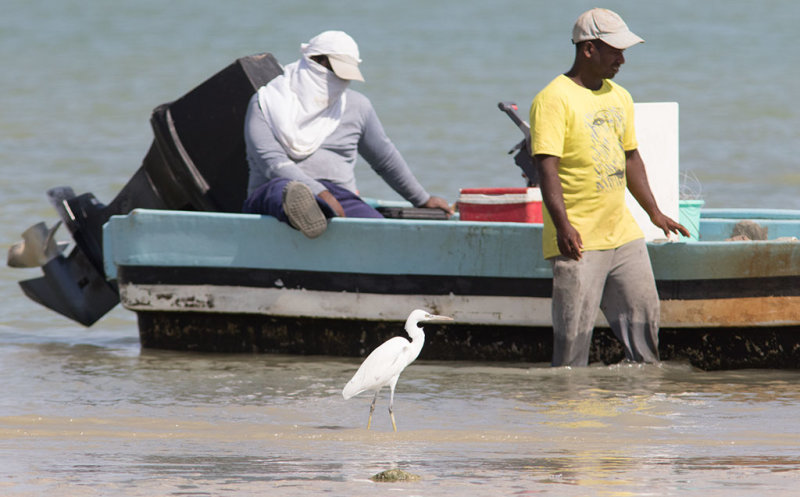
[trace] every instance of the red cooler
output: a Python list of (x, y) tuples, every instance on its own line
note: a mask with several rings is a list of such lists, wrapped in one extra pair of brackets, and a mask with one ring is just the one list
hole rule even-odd
[(469, 188), (461, 189), (458, 202), (460, 219), (466, 221), (522, 222), (527, 223), (542, 223), (542, 201), (540, 188)]

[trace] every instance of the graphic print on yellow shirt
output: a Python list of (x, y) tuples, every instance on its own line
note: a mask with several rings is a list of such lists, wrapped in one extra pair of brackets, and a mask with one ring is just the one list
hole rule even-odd
[(588, 116), (586, 125), (590, 130), (592, 152), (592, 158), (594, 165), (596, 188), (598, 192), (624, 190), (626, 186), (625, 175), (625, 166), (624, 149), (622, 157), (618, 156), (622, 146), (620, 141), (624, 127), (624, 117), (622, 109), (618, 107), (607, 108)]
[[(633, 123), (633, 101), (625, 89), (607, 80), (599, 90), (593, 91), (578, 85), (564, 75), (560, 75), (536, 96), (531, 107), (532, 150), (534, 155), (543, 154), (560, 157), (559, 172), (568, 219), (581, 235), (584, 250), (603, 250), (615, 248), (644, 235), (625, 204), (626, 179), (625, 174), (626, 157), (624, 151), (637, 149), (637, 145)], [(545, 207), (544, 211), (543, 256), (547, 258), (559, 255), (556, 239), (556, 230)]]

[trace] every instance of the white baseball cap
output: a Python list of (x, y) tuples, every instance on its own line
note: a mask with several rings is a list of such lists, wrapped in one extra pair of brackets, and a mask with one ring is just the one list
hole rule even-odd
[(580, 14), (573, 28), (572, 41), (575, 44), (585, 41), (598, 39), (617, 49), (626, 49), (636, 44), (645, 42), (642, 38), (631, 32), (626, 24), (618, 14), (610, 10), (601, 8), (595, 8)]
[(365, 81), (358, 67), (361, 61), (357, 44), (349, 35), (342, 31), (324, 31), (307, 42), (300, 45), (302, 53), (309, 57), (316, 55), (326, 55), (333, 71), (338, 77), (347, 80)]

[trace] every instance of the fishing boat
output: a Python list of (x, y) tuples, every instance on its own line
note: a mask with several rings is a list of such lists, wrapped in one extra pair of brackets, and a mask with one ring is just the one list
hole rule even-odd
[[(142, 347), (221, 352), (265, 352), (361, 356), (394, 334), (411, 309), (422, 308), (455, 318), (451, 324), (431, 326), (421, 357), (430, 359), (549, 362), (553, 343), (550, 310), (552, 271), (541, 255), (541, 202), (533, 185), (503, 189), (460, 188), (459, 215), (450, 218), (397, 201), (368, 199), (386, 219), (332, 219), (324, 235), (313, 240), (271, 217), (238, 213), (246, 192), (247, 172), (241, 127), (247, 102), (254, 91), (282, 70), (270, 53), (241, 58), (177, 100), (157, 107), (150, 118), (155, 138), (141, 166), (111, 204), (102, 204), (90, 193), (76, 195), (70, 187), (54, 188), (47, 193), (60, 218), (53, 228), (38, 222), (9, 250), (9, 266), (42, 266), (43, 276), (19, 283), (32, 300), (89, 327), (119, 303), (136, 314)], [(800, 210), (701, 209), (702, 201), (678, 199), (677, 148), (677, 103), (637, 105), (637, 131), (654, 193), (663, 210), (689, 227), (692, 237), (669, 240), (648, 224), (639, 206), (631, 206), (645, 233), (661, 302), (661, 359), (682, 359), (704, 369), (757, 367), (798, 368), (800, 358)], [(601, 315), (593, 339), (591, 360), (615, 363), (623, 354)], [(525, 160), (524, 140), (511, 151), (529, 180), (533, 174)], [(57, 242), (54, 234), (61, 222), (68, 228), (73, 241)], [(527, 123), (512, 117), (524, 133)]]

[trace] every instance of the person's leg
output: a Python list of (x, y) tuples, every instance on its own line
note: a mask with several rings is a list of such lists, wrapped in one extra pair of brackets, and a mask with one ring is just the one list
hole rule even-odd
[(242, 212), (275, 216), (279, 221), (287, 223), (310, 238), (314, 238), (322, 234), (327, 229), (327, 218), (335, 216), (333, 210), (324, 201), (313, 195), (311, 189), (302, 182), (289, 180), (285, 178), (275, 178), (258, 188), (245, 200)]
[(346, 217), (361, 218), (383, 218), (384, 216), (366, 203), (356, 194), (345, 188), (339, 186), (327, 180), (320, 181), (339, 202), (345, 213)]
[(245, 213), (267, 215), (275, 217), (282, 222), (288, 223), (288, 219), (286, 216), (282, 205), (283, 201), (283, 191), (290, 180), (285, 178), (275, 178), (262, 185), (257, 189), (245, 200), (242, 211)]
[(552, 262), (553, 274), (552, 315), (554, 333), (554, 341), (552, 366), (587, 366), (592, 334), (602, 296), (605, 279), (612, 256), (611, 251), (588, 251), (583, 253), (582, 259), (577, 261), (561, 256), (554, 258)]
[(659, 361), (658, 342), (658, 324), (660, 312), (660, 304), (645, 241), (641, 239), (624, 245), (614, 251), (614, 261), (606, 282), (601, 308), (613, 331), (624, 347), (626, 360), (651, 363)]

